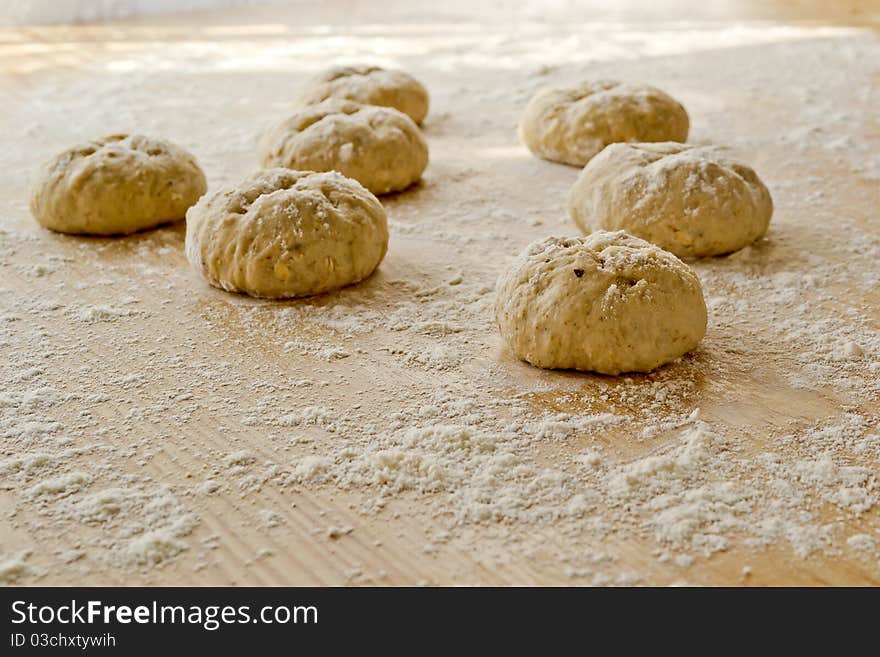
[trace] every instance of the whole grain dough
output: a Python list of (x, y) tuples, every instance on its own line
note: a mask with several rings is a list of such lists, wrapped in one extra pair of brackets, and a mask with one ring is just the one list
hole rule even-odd
[(588, 163), (571, 189), (569, 196), (569, 210), (576, 224), (586, 232), (599, 229), (612, 230), (621, 229), (651, 242), (681, 257), (708, 256), (727, 253), (743, 248), (765, 234), (772, 216), (773, 206), (769, 191), (752, 168), (729, 157), (715, 148), (667, 142), (612, 144)]
[(582, 83), (578, 86), (546, 89), (536, 94), (527, 105), (520, 127), (520, 137), (534, 154), (545, 159), (581, 167), (610, 143), (620, 142), (686, 141), (689, 129), (689, 118), (683, 106), (667, 94), (653, 87), (603, 80)]
[(33, 216), (44, 227), (63, 233), (100, 235), (127, 234), (184, 218), (187, 210), (205, 193), (207, 186), (204, 174), (193, 156), (182, 148), (166, 140), (138, 135), (116, 134), (67, 149), (46, 161), (37, 172), (31, 191), (30, 204)]
[(672, 254), (624, 232), (599, 231), (585, 237), (546, 238), (530, 244), (499, 279), (495, 304), (495, 315), (502, 336), (517, 357), (539, 367), (590, 371), (614, 375), (624, 372), (647, 372), (674, 360), (697, 346), (706, 332), (707, 313), (699, 278), (691, 269)]
[(331, 98), (349, 100), (368, 105), (391, 107), (406, 114), (419, 125), (428, 113), (429, 97), (426, 88), (410, 75), (402, 71), (384, 69), (377, 66), (337, 66), (329, 69), (316, 76), (307, 87), (302, 98), (304, 104), (315, 104)]
[(302, 297), (330, 291), (365, 279), (376, 269), (386, 253), (388, 238), (386, 214), (378, 199), (356, 182), (336, 172), (317, 173), (275, 168), (257, 172), (237, 185), (222, 188), (202, 198), (187, 214), (186, 252), (191, 265), (213, 285), (226, 290), (264, 298)]
[(364, 105), (348, 101), (331, 99), (318, 104), (302, 108), (293, 115), (270, 128), (262, 137), (259, 147), (260, 160), (264, 167), (285, 167), (298, 170), (327, 171), (334, 170), (358, 181), (374, 194), (383, 194), (402, 190), (419, 180), (428, 162), (428, 146), (416, 124), (406, 115), (392, 108)]

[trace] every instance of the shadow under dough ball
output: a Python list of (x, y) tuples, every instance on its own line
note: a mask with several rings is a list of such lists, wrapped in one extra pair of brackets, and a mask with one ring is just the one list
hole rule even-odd
[(33, 216), (44, 227), (63, 233), (95, 235), (123, 235), (183, 219), (187, 211), (207, 190), (205, 175), (193, 156), (182, 148), (166, 140), (138, 135), (116, 134), (65, 150), (46, 161), (38, 170), (31, 192), (30, 204)]

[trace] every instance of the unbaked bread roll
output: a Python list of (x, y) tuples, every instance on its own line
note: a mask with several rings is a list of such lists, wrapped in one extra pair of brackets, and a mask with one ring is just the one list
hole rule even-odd
[(769, 191), (752, 168), (711, 147), (665, 142), (616, 144), (610, 145), (588, 163), (571, 189), (569, 196), (569, 211), (576, 224), (585, 231), (621, 229), (657, 245), (681, 257), (709, 256), (727, 253), (743, 248), (765, 234), (774, 210)]
[(589, 82), (570, 87), (546, 89), (535, 95), (527, 105), (520, 127), (521, 138), (533, 153), (545, 159), (581, 167), (610, 143), (620, 142), (686, 141), (689, 129), (689, 118), (683, 106), (667, 94), (653, 87), (605, 80)]
[(304, 107), (291, 116), (272, 127), (263, 135), (259, 147), (260, 160), (264, 167), (283, 167), (300, 170), (323, 171), (334, 170), (358, 181), (374, 194), (383, 194), (403, 190), (419, 180), (428, 162), (428, 146), (416, 124), (406, 115), (392, 108), (364, 105), (348, 101), (331, 99), (316, 105)]
[(428, 93), (423, 85), (410, 75), (402, 71), (384, 69), (377, 66), (337, 66), (323, 72), (311, 81), (303, 95), (303, 103), (308, 104), (318, 103), (331, 98), (349, 100), (364, 104), (391, 107), (408, 115), (415, 123), (420, 124), (428, 113), (429, 99)]
[(584, 370), (614, 375), (624, 372), (647, 372), (672, 361), (696, 347), (706, 332), (707, 312), (699, 279), (691, 269), (672, 254), (624, 232), (599, 231), (585, 237), (559, 238), (551, 237), (537, 241), (528, 246), (500, 278), (496, 290), (495, 315), (502, 336), (517, 358), (543, 368)]
[(166, 140), (139, 135), (117, 134), (92, 141), (63, 151), (45, 162), (38, 171), (31, 191), (30, 206), (35, 219), (44, 227), (64, 233), (102, 235), (122, 235), (183, 219), (187, 210), (206, 192), (206, 178), (194, 157), (184, 149)]
[(375, 270), (385, 255), (388, 240), (387, 215), (378, 200), (358, 183), (335, 172), (317, 173), (276, 168), (260, 171), (236, 185), (223, 188), (203, 197), (187, 214), (186, 252), (191, 265), (213, 285), (227, 290), (265, 298), (301, 297), (326, 292), (363, 280)]

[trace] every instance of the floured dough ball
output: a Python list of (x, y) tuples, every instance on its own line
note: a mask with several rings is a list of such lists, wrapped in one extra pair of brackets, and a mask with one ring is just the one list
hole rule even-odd
[(391, 108), (363, 105), (349, 101), (332, 99), (299, 110), (292, 116), (269, 129), (262, 137), (259, 148), (261, 162), (264, 167), (284, 167), (301, 170), (322, 171), (334, 170), (358, 181), (374, 194), (382, 194), (403, 190), (418, 181), (428, 162), (428, 146), (419, 129), (408, 116)]
[(387, 248), (388, 234), (386, 213), (378, 200), (358, 183), (335, 172), (317, 173), (275, 168), (258, 172), (237, 185), (221, 189), (202, 198), (187, 214), (186, 252), (191, 265), (213, 285), (227, 290), (264, 298), (282, 298), (308, 296), (336, 289), (363, 280), (373, 272), (382, 260)]
[(65, 150), (44, 163), (38, 171), (31, 191), (30, 206), (35, 219), (45, 227), (62, 233), (101, 235), (127, 234), (184, 218), (187, 209), (205, 193), (207, 186), (204, 174), (193, 156), (182, 148), (165, 140), (138, 135), (116, 134)]
[(331, 68), (317, 76), (306, 89), (302, 99), (305, 104), (319, 103), (330, 98), (349, 100), (364, 104), (391, 107), (406, 114), (419, 125), (427, 115), (429, 103), (428, 93), (424, 86), (407, 73), (397, 70), (387, 70), (377, 66), (341, 66)]
[(520, 127), (521, 138), (533, 153), (545, 159), (572, 165), (582, 166), (609, 144), (619, 142), (686, 141), (689, 129), (689, 118), (683, 106), (667, 94), (650, 86), (626, 84), (614, 81), (594, 81), (571, 87), (546, 89), (534, 96), (527, 106)]
[(599, 229), (612, 230), (622, 229), (682, 257), (719, 255), (743, 248), (765, 234), (774, 208), (769, 191), (751, 168), (730, 158), (714, 148), (667, 142), (651, 143), (612, 144), (587, 164), (569, 193), (569, 210), (576, 224), (586, 232)]
[(622, 231), (612, 232), (600, 231), (585, 237), (561, 238), (551, 237), (531, 243), (499, 279), (495, 307), (496, 318), (502, 336), (517, 357), (539, 367), (591, 371), (614, 375), (624, 372), (646, 372), (674, 360), (697, 346), (706, 332), (707, 314), (700, 281), (691, 269), (672, 254)]

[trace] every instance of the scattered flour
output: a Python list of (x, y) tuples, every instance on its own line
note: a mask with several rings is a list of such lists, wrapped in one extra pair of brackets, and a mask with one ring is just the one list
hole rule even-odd
[(29, 550), (23, 550), (16, 553), (5, 555), (0, 552), (0, 585), (13, 585), (18, 584), (27, 579), (40, 576), (42, 573), (25, 562), (31, 553)]
[(116, 321), (118, 319), (131, 316), (135, 314), (133, 310), (126, 308), (122, 308), (105, 305), (96, 305), (82, 308), (76, 315), (79, 321), (87, 323), (108, 322)]

